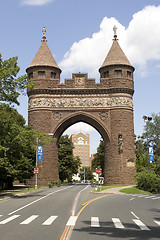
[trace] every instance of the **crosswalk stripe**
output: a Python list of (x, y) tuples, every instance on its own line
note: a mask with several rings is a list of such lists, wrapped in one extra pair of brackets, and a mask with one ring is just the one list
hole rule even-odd
[(0, 222), (0, 224), (5, 224), (19, 217), (21, 215), (14, 215)]
[(152, 200), (160, 199), (160, 197), (156, 197), (151, 199), (154, 199)]
[(70, 217), (66, 225), (69, 226), (75, 226), (75, 224), (77, 220), (77, 216), (70, 216)]
[(0, 215), (1, 218), (3, 215)]
[(97, 217), (91, 217), (91, 227), (100, 227), (99, 220), (99, 218)]
[(112, 220), (116, 228), (124, 228), (124, 227), (119, 218), (112, 218)]
[(30, 223), (38, 217), (40, 215), (32, 215), (32, 216), (28, 218), (19, 224), (29, 224)]
[(154, 198), (156, 196), (151, 195), (153, 196), (149, 196), (145, 197), (146, 199), (150, 198)]
[(154, 220), (154, 222), (158, 225), (160, 225), (160, 221), (158, 221)]
[(52, 221), (55, 221), (58, 216), (52, 216), (48, 218), (42, 225), (50, 225), (54, 222)]
[(138, 219), (133, 219), (134, 222), (139, 226), (141, 230), (150, 230), (145, 224)]
[(141, 198), (147, 196), (145, 195), (140, 195), (137, 197)]

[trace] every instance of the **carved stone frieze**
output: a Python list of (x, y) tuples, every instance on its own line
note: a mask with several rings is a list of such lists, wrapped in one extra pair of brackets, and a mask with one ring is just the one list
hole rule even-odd
[(91, 97), (86, 98), (82, 97), (83, 98), (77, 97), (79, 98), (71, 98), (67, 97), (62, 98), (42, 97), (38, 97), (30, 98), (29, 101), (29, 107), (28, 105), (29, 110), (36, 108), (104, 108), (125, 107), (133, 108), (133, 102), (132, 98), (125, 96), (126, 97), (118, 96), (115, 96), (111, 97), (99, 97), (89, 98)]

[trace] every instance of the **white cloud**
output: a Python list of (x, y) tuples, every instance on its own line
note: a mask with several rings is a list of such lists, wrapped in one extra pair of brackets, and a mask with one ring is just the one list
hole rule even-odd
[(143, 71), (148, 60), (160, 60), (160, 33), (159, 29), (160, 23), (160, 6), (147, 6), (142, 10), (134, 14), (133, 17), (128, 26), (127, 29), (114, 18), (110, 18), (104, 17), (101, 23), (99, 32), (94, 33), (91, 38), (85, 38), (79, 41), (74, 43), (69, 50), (65, 55), (63, 60), (59, 64), (63, 71), (64, 75), (73, 72), (88, 72), (90, 77), (99, 77), (98, 70), (102, 64), (110, 48), (112, 43), (113, 33), (113, 26), (115, 25), (118, 27), (117, 32), (120, 45), (131, 63)]
[(70, 134), (75, 134), (80, 132), (87, 133), (85, 134), (90, 133), (95, 131), (95, 129), (93, 127), (83, 122), (79, 122), (75, 124), (74, 124), (66, 130), (63, 134), (72, 135)]
[(24, 5), (37, 6), (41, 6), (49, 3), (54, 1), (56, 0), (23, 0), (20, 2)]

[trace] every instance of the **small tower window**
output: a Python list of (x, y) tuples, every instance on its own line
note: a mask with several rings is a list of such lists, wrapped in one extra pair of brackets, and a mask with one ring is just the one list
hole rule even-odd
[(104, 72), (104, 78), (110, 77), (109, 76), (109, 71), (105, 71), (107, 72)]
[(51, 78), (55, 78), (54, 79), (56, 78), (56, 73), (52, 72), (51, 73)]
[(38, 71), (38, 76), (41, 77), (45, 77), (45, 71)]
[(122, 76), (122, 70), (115, 70), (115, 76)]
[(131, 77), (131, 72), (129, 71), (127, 71), (127, 77)]
[(28, 75), (29, 79), (33, 78), (33, 72), (30, 72)]

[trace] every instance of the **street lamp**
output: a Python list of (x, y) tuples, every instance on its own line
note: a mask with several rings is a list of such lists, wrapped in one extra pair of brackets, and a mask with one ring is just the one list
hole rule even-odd
[[(146, 122), (146, 130), (147, 144), (147, 152), (148, 150), (149, 145), (148, 132), (148, 124), (147, 123), (151, 121), (152, 121), (152, 116), (148, 116), (144, 115), (143, 115), (142, 119), (143, 117), (145, 124)], [(149, 152), (148, 154), (148, 172), (149, 170)]]

